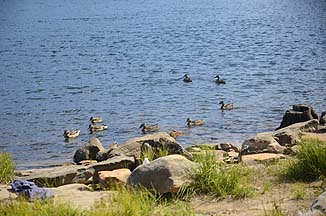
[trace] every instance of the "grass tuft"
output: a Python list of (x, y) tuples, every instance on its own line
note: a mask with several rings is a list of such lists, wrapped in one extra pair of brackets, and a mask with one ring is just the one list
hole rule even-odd
[(199, 164), (199, 167), (195, 173), (191, 174), (192, 182), (190, 186), (191, 189), (196, 192), (209, 194), (218, 197), (226, 198), (228, 196), (235, 198), (242, 198), (251, 196), (253, 194), (253, 190), (249, 188), (246, 177), (248, 176), (249, 170), (244, 167), (240, 165), (235, 165), (227, 166), (224, 162), (217, 163), (215, 154), (207, 152), (207, 153), (202, 155), (198, 155), (196, 159)]
[(4, 153), (0, 152), (0, 162), (1, 160), (0, 167), (0, 183), (4, 183), (4, 184), (8, 183), (13, 180), (14, 174), (14, 167), (15, 167), (10, 154), (8, 153)]
[(299, 150), (294, 160), (290, 160), (283, 171), (282, 176), (290, 180), (294, 180), (313, 181), (317, 179), (324, 179), (326, 176), (326, 144), (320, 141), (314, 140), (308, 140), (310, 141), (305, 141), (300, 144)]

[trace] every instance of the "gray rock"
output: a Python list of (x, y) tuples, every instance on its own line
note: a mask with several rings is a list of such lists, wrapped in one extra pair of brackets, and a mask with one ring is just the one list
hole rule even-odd
[(293, 106), (292, 110), (287, 110), (284, 115), (281, 123), (277, 130), (288, 126), (296, 123), (308, 121), (314, 119), (319, 119), (318, 114), (315, 113), (311, 106), (303, 104), (296, 104), (298, 105), (293, 105)]
[(300, 142), (301, 141), (301, 137), (303, 134), (303, 132), (317, 132), (319, 127), (319, 124), (317, 119), (313, 119), (308, 121), (294, 124), (291, 125), (273, 132), (273, 137), (276, 138), (280, 145), (284, 146), (287, 145), (294, 145)]
[(116, 143), (111, 144), (108, 148), (108, 149), (97, 152), (96, 156), (96, 160), (100, 162), (101, 161), (103, 161), (118, 155), (115, 155), (111, 152), (115, 149), (118, 149), (119, 147), (120, 146)]
[(273, 133), (260, 133), (255, 136), (248, 139), (243, 142), (242, 147), (240, 152), (240, 156), (243, 155), (251, 154), (264, 153), (274, 153), (283, 154), (286, 149), (286, 147), (280, 145), (274, 138), (272, 134)]
[(109, 153), (113, 156), (122, 155), (134, 157), (137, 160), (141, 159), (142, 149), (146, 148), (147, 149), (150, 147), (153, 151), (157, 151), (160, 149), (165, 148), (167, 149), (169, 154), (180, 154), (186, 156), (187, 158), (191, 158), (191, 155), (167, 133), (165, 132), (159, 132), (135, 138), (129, 140), (125, 143), (119, 146), (119, 148), (114, 149)]
[(89, 209), (93, 207), (97, 203), (99, 203), (104, 200), (107, 200), (115, 194), (115, 192), (109, 191), (92, 191), (92, 189), (83, 184), (71, 184), (67, 185), (61, 186), (57, 188), (52, 188), (55, 192), (54, 203), (60, 203), (62, 204), (71, 203), (74, 207), (82, 209)]
[(95, 160), (96, 158), (97, 153), (101, 151), (104, 151), (104, 148), (101, 143), (99, 139), (95, 138), (91, 138), (86, 144), (78, 149), (75, 153), (73, 159), (75, 163), (79, 163), (80, 161), (87, 160)]
[(319, 123), (322, 127), (323, 126), (326, 124), (326, 111), (323, 111), (321, 114), (320, 118), (319, 119)]
[(310, 216), (325, 215), (326, 213), (326, 192), (323, 192), (312, 204), (310, 209), (311, 210), (303, 214), (300, 215), (304, 216)]
[(32, 181), (36, 183), (40, 187), (46, 186), (57, 187), (63, 185), (75, 183), (89, 184), (97, 180), (98, 172), (101, 171), (108, 170), (108, 171), (116, 169), (125, 168), (131, 169), (135, 168), (135, 161), (133, 157), (119, 156), (121, 157), (115, 157), (99, 163), (93, 164), (86, 166), (76, 165), (56, 167), (39, 169), (26, 170), (16, 171), (15, 174), (17, 179), (22, 179)]
[(133, 171), (128, 179), (128, 185), (133, 186), (141, 186), (146, 188), (150, 190), (154, 190), (162, 194), (172, 192), (170, 193), (175, 193), (184, 185), (190, 183), (189, 177), (189, 173), (196, 167), (195, 163), (187, 159), (183, 156), (179, 155), (170, 155), (163, 157), (159, 158), (147, 164), (140, 165)]

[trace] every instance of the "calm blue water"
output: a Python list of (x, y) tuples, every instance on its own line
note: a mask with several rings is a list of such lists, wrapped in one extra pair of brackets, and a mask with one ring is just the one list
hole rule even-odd
[[(72, 161), (72, 157), (76, 149), (93, 136), (99, 137), (105, 146), (114, 141), (121, 143), (130, 138), (141, 135), (139, 127), (141, 123), (158, 123), (164, 132), (172, 128), (187, 131), (185, 121), (188, 117), (205, 119), (205, 126), (191, 129), (191, 134), (178, 140), (182, 145), (228, 141), (240, 145), (245, 138), (256, 133), (271, 130), (279, 126), (283, 114), (293, 103), (310, 103), (318, 113), (326, 109), (326, 0), (138, 0), (68, 0), (0, 0), (0, 114), (1, 118), (0, 133), (0, 150), (11, 152), (19, 168), (28, 168)], [(87, 134), (88, 120), (92, 116), (102, 116), (110, 130), (93, 135)], [(62, 135), (64, 129), (81, 129), (81, 137), (66, 143)], [(235, 103), (236, 109), (221, 114), (218, 103), (221, 100)], [(227, 85), (217, 85), (211, 81), (217, 73), (226, 80)], [(193, 79), (193, 83), (187, 84), (178, 79), (188, 72)]]

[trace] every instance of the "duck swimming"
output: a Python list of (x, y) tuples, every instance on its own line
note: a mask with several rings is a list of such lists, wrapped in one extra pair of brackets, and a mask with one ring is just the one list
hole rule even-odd
[(183, 132), (172, 129), (170, 133), (168, 134), (175, 139), (179, 137), (180, 136), (184, 136), (188, 134), (187, 132)]
[(107, 125), (92, 125), (90, 124), (88, 128), (91, 134), (92, 133), (94, 132), (106, 130), (108, 127)]
[(186, 82), (192, 82), (192, 81), (191, 77), (187, 74), (186, 73), (183, 77), (183, 81)]
[(217, 75), (213, 78), (216, 78), (215, 83), (218, 84), (226, 84), (226, 82), (222, 79), (220, 79), (219, 75)]
[(142, 128), (142, 132), (144, 133), (157, 131), (159, 128), (158, 124), (151, 125), (147, 125), (144, 123), (142, 123), (139, 128)]
[(92, 124), (97, 123), (98, 123), (102, 122), (102, 118), (100, 117), (92, 117), (91, 116), (90, 121)]
[(187, 122), (188, 127), (196, 126), (200, 126), (204, 124), (204, 120), (200, 119), (194, 120), (189, 119), (191, 118), (187, 118), (186, 122)]
[(221, 105), (220, 109), (223, 111), (226, 110), (230, 110), (234, 108), (233, 105), (233, 103), (224, 104), (224, 101), (220, 101), (219, 105), (220, 103)]
[(71, 138), (75, 138), (79, 136), (80, 134), (80, 130), (76, 130), (68, 131), (70, 130), (65, 130), (63, 136), (67, 139)]
[(319, 120), (319, 124), (321, 125), (325, 125), (326, 123), (326, 116), (325, 118), (326, 112), (324, 112), (326, 111), (322, 112)]

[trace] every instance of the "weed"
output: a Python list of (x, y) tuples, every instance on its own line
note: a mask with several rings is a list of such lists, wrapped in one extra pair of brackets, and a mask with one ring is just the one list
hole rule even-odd
[(296, 158), (293, 160), (289, 160), (282, 173), (283, 177), (287, 179), (302, 180), (307, 181), (311, 181), (315, 180), (319, 178), (326, 178), (326, 147), (325, 143), (315, 140), (304, 141), (304, 142), (300, 144), (299, 151), (296, 155)]
[(14, 173), (14, 164), (12, 160), (11, 155), (8, 153), (4, 153), (0, 152), (0, 162), (1, 160), (0, 167), (0, 183), (8, 183), (13, 179)]
[(242, 198), (247, 197), (252, 195), (253, 191), (249, 187), (246, 180), (246, 176), (249, 174), (248, 169), (242, 166), (238, 165), (227, 166), (224, 162), (217, 163), (215, 154), (207, 152), (207, 153), (203, 155), (199, 155), (196, 159), (199, 164), (199, 168), (191, 175), (192, 182), (190, 186), (195, 192), (211, 194), (211, 195), (224, 198), (228, 196), (231, 196), (235, 198)]

